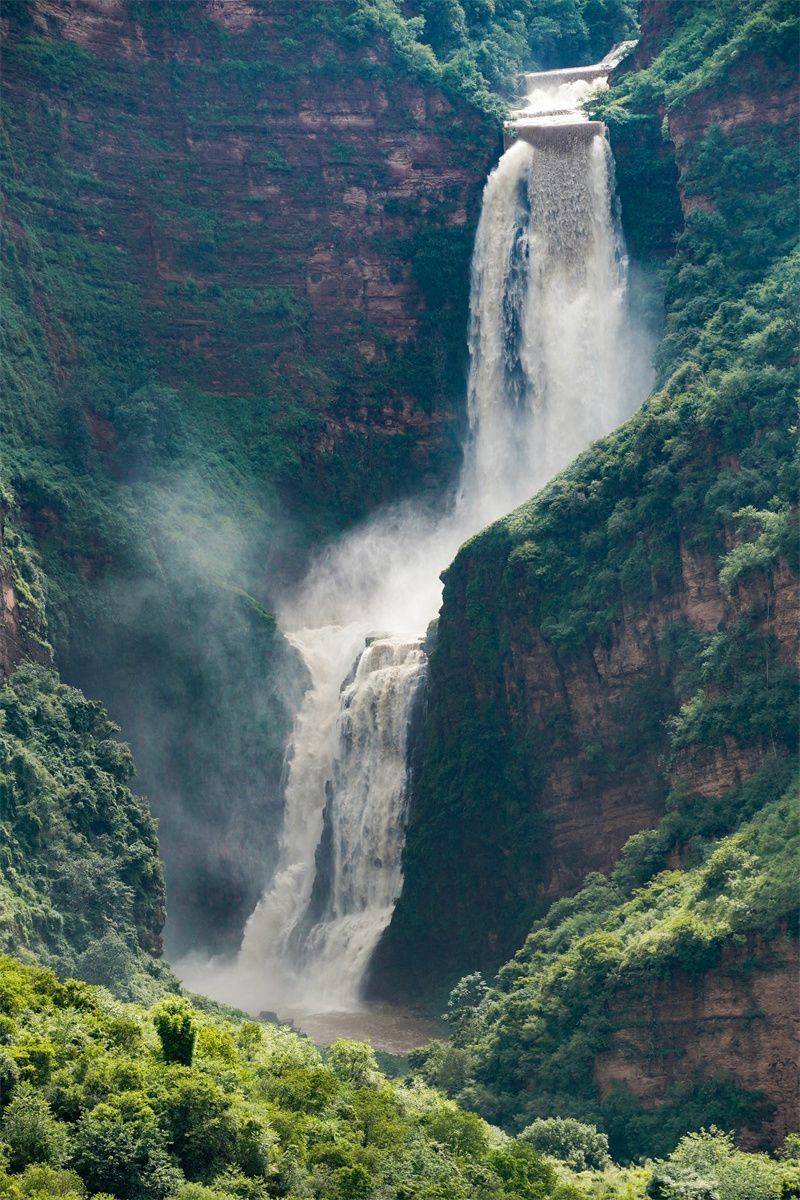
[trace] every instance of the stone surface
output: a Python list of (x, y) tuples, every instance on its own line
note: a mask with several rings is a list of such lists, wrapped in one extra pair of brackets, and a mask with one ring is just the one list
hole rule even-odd
[(680, 974), (658, 982), (644, 1003), (631, 1004), (621, 992), (611, 1014), (612, 1048), (595, 1059), (595, 1077), (602, 1096), (623, 1086), (646, 1105), (657, 1105), (671, 1085), (708, 1074), (735, 1079), (739, 1087), (761, 1093), (775, 1111), (764, 1127), (739, 1130), (739, 1138), (745, 1146), (762, 1146), (765, 1134), (775, 1146), (796, 1128), (796, 1108), (800, 1076), (800, 1007), (798, 1003), (798, 946), (795, 938), (778, 938), (770, 942), (759, 938), (727, 954), (717, 969), (695, 978)]
[[(385, 447), (402, 435), (412, 448), (405, 488), (440, 482), (454, 467), (462, 396), (431, 378), (423, 384), (391, 374), (398, 355), (413, 349), (430, 312), (412, 262), (414, 236), (444, 228), (468, 231), (476, 220), (485, 174), (499, 152), (500, 125), (464, 103), (414, 81), (381, 39), (354, 45), (328, 28), (332, 12), (348, 13), (347, 4), (300, 0), (288, 6), (241, 0), (194, 0), (182, 6), (137, 8), (126, 0), (31, 0), (29, 23), (5, 21), (0, 28), (11, 47), (31, 35), (96, 56), (115, 73), (115, 86), (85, 84), (80, 93), (28, 71), (10, 54), (3, 70), (7, 99), (18, 111), (59, 113), (63, 165), (85, 179), (78, 210), (68, 205), (62, 214), (82, 237), (123, 248), (145, 307), (145, 332), (166, 380), (222, 397), (263, 395), (278, 385), (322, 421), (317, 423), (305, 487), (318, 486), (340, 444)], [(226, 303), (232, 289), (268, 290), (248, 307), (246, 329)], [(269, 290), (278, 288), (298, 306), (295, 319), (278, 321)], [(65, 373), (74, 349), (63, 338), (54, 350)], [(456, 303), (466, 304), (469, 270), (465, 257)], [(391, 473), (380, 482), (387, 497), (399, 488)], [(466, 353), (460, 317), (457, 353)]]

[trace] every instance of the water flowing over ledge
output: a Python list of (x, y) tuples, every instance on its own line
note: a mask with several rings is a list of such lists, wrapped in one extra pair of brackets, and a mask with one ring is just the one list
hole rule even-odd
[(288, 754), (284, 823), (278, 867), (248, 923), (236, 960), (178, 964), (187, 984), (253, 1011), (273, 1007), (283, 1015), (355, 1010), (371, 955), (389, 922), (402, 885), (402, 854), (409, 799), (408, 732), (426, 670), (423, 634), (440, 607), (440, 573), (466, 538), (526, 500), (583, 449), (621, 423), (640, 404), (650, 387), (649, 342), (628, 311), (626, 255), (615, 202), (612, 155), (601, 124), (589, 121), (582, 106), (615, 65), (610, 56), (596, 67), (527, 76), (528, 97), (506, 133), (511, 143), (486, 184), (472, 262), (469, 339), (468, 432), (459, 487), (444, 511), (433, 512), (411, 502), (382, 513), (325, 550), (279, 615), (281, 626), (308, 666), (310, 685), (295, 723)]

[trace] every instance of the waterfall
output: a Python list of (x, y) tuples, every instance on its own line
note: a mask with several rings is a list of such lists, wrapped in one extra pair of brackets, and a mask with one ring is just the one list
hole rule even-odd
[(344, 1007), (357, 1005), (359, 984), (378, 939), (388, 923), (402, 883), (401, 862), (407, 788), (407, 738), (413, 701), (425, 672), (426, 660), (419, 640), (384, 637), (365, 638), (360, 626), (306, 629), (292, 639), (311, 671), (312, 682), (294, 728), (288, 774), (280, 866), (272, 883), (250, 918), (238, 962), (239, 979), (247, 986), (265, 978), (271, 979), (269, 994), (272, 1003)]
[(212, 995), (255, 1009), (268, 1004), (293, 1012), (354, 1008), (372, 952), (389, 921), (402, 884), (402, 854), (408, 799), (407, 732), (426, 669), (423, 635), (441, 600), (440, 573), (466, 538), (531, 496), (580, 451), (624, 420), (639, 404), (651, 385), (648, 340), (631, 320), (627, 300), (627, 262), (615, 204), (612, 157), (601, 124), (589, 121), (582, 107), (590, 93), (604, 86), (611, 58), (596, 67), (526, 76), (528, 98), (505, 128), (509, 147), (486, 183), (472, 266), (469, 332), (468, 434), (460, 485), (446, 511), (430, 512), (414, 502), (393, 507), (322, 551), (300, 589), (279, 611), (280, 624), (308, 667), (310, 684), (294, 726), (287, 762), (284, 824), (277, 870), (247, 924), (240, 953), (234, 963), (183, 964), (183, 978)]
[(353, 678), (342, 687), (339, 742), (327, 794), (323, 836), (316, 862), (315, 891), (309, 910), (309, 927), (302, 931), (299, 943), (304, 965), (313, 967), (312, 988), (318, 1004), (331, 995), (350, 1005), (358, 1003), (358, 986), (380, 935), (389, 921), (402, 884), (401, 862), (407, 794), (407, 742), (412, 708), (427, 665), (419, 641), (382, 638), (373, 640), (360, 655)]

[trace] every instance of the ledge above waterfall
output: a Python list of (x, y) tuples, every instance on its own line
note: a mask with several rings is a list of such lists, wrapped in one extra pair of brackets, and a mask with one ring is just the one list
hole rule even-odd
[(586, 109), (591, 99), (606, 87), (609, 74), (630, 52), (636, 42), (621, 42), (599, 63), (540, 72), (526, 73), (523, 77), (525, 98), (504, 125), (504, 146), (507, 150), (515, 141), (523, 141), (533, 146), (570, 149), (580, 142), (605, 134), (603, 122), (588, 120)]
[(552, 87), (580, 81), (590, 82), (606, 78), (630, 53), (637, 44), (637, 40), (630, 40), (619, 43), (598, 63), (583, 66), (562, 68), (542, 72), (524, 73), (523, 78), (526, 93), (545, 87)]
[(578, 142), (589, 141), (596, 136), (605, 136), (605, 126), (603, 122), (583, 119), (553, 122), (532, 118), (506, 122), (504, 126), (504, 148), (507, 149), (517, 141), (523, 141), (535, 147), (550, 147), (570, 149)]
[(526, 73), (522, 76), (527, 94), (537, 88), (557, 86), (578, 81), (592, 82), (598, 79), (605, 78), (609, 74), (610, 68), (603, 63), (586, 66), (558, 69), (542, 72)]

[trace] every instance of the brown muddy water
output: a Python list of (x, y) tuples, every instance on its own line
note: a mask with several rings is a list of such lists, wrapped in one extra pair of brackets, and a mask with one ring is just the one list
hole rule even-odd
[(374, 1004), (352, 1011), (305, 1012), (298, 1010), (277, 1012), (279, 1021), (290, 1024), (320, 1046), (327, 1046), (341, 1038), (368, 1042), (376, 1049), (390, 1054), (403, 1055), (443, 1034), (443, 1028), (439, 1023), (402, 1007), (385, 1004)]

